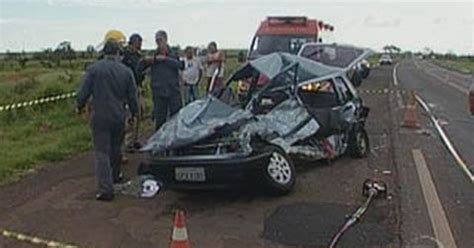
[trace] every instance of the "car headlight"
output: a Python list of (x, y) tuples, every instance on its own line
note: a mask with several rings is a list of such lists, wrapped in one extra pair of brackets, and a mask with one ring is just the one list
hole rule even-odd
[(309, 92), (313, 92), (318, 91), (316, 90), (320, 88), (320, 83), (308, 83), (310, 84), (306, 84), (302, 86), (301, 85), (301, 90)]

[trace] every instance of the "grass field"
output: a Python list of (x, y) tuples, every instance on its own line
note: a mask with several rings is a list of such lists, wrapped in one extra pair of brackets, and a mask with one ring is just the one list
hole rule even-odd
[(470, 74), (474, 73), (474, 60), (470, 60), (467, 58), (459, 58), (461, 59), (449, 60), (432, 60), (432, 62), (443, 67), (457, 71), (466, 74)]
[[(20, 174), (33, 168), (41, 163), (61, 160), (75, 153), (86, 150), (89, 146), (89, 136), (87, 127), (84, 120), (73, 114), (73, 98), (57, 103), (52, 103), (5, 112), (0, 112), (0, 183), (13, 181)], [(71, 92), (77, 88), (82, 72), (78, 70), (62, 69), (64, 68), (50, 69), (42, 68), (33, 64), (24, 69), (4, 70), (0, 72), (0, 105), (15, 103)]]
[[(44, 164), (51, 162), (60, 161), (76, 154), (91, 149), (91, 138), (86, 118), (76, 115), (73, 111), (74, 99), (68, 99), (63, 101), (19, 109), (14, 111), (0, 112), (0, 184), (11, 182), (19, 178), (21, 174), (35, 169)], [(4, 69), (0, 71), (0, 106), (12, 103), (16, 103), (69, 92), (76, 90), (79, 84), (82, 73), (81, 66), (76, 66), (77, 69), (64, 68), (46, 69), (33, 64), (24, 69), (17, 68), (10, 70)], [(240, 65), (235, 57), (227, 61), (225, 71), (226, 77)], [(149, 87), (145, 87), (145, 115), (150, 115), (151, 109), (151, 93)], [(200, 83), (201, 97), (206, 86), (204, 78)]]
[(370, 55), (367, 59), (367, 61), (372, 65), (377, 65), (378, 63), (378, 59), (379, 61), (380, 55), (378, 54), (374, 54)]

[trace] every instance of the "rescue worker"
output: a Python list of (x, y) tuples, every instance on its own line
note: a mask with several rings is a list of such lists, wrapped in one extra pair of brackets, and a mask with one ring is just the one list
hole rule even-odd
[(110, 201), (114, 199), (113, 188), (113, 183), (120, 181), (121, 167), (121, 146), (122, 146), (126, 112), (125, 107), (127, 104), (132, 114), (132, 118), (128, 121), (133, 121), (138, 112), (137, 99), (137, 91), (133, 76), (132, 71), (120, 62), (119, 57), (119, 44), (112, 40), (110, 40), (105, 43), (103, 50), (104, 58), (89, 66), (82, 80), (80, 88), (77, 96), (76, 111), (80, 112), (84, 107), (89, 98), (92, 96), (92, 113), (90, 124), (95, 155), (95, 167), (98, 192), (95, 199), (102, 201)]
[[(142, 58), (141, 50), (142, 44), (142, 37), (138, 34), (132, 34), (129, 39), (128, 45), (123, 49), (122, 56), (122, 63), (123, 63), (132, 70), (137, 87), (138, 94), (137, 97), (139, 105), (139, 115), (137, 121), (134, 126), (127, 126), (125, 133), (125, 152), (134, 152), (141, 147), (140, 143), (138, 141), (139, 123), (142, 111), (141, 107), (142, 105), (141, 101), (142, 89), (142, 82), (144, 79), (143, 71), (140, 71), (139, 67), (139, 63)], [(128, 161), (124, 156), (123, 161)]]
[(142, 72), (138, 72), (138, 67), (139, 63), (142, 58), (141, 50), (142, 44), (142, 37), (138, 34), (134, 34), (130, 36), (129, 40), (128, 45), (124, 50), (122, 56), (123, 56), (122, 60), (122, 64), (123, 63), (132, 70), (136, 84), (140, 87), (144, 78)]
[(153, 100), (153, 114), (155, 122), (155, 128), (157, 131), (166, 120), (168, 116), (171, 116), (178, 112), (182, 105), (179, 81), (179, 71), (184, 68), (183, 63), (179, 61), (178, 56), (170, 47), (168, 44), (168, 37), (166, 31), (160, 30), (155, 33), (155, 40), (157, 45), (157, 49), (153, 57), (147, 57), (142, 61), (140, 70), (142, 71), (149, 67), (150, 67), (151, 80), (151, 85)]

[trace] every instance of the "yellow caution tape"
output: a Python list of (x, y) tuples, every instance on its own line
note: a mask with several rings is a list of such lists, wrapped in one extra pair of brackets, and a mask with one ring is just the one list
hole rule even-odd
[(79, 246), (68, 244), (61, 243), (56, 241), (44, 239), (43, 238), (31, 236), (3, 229), (0, 229), (1, 235), (7, 238), (12, 239), (23, 242), (26, 242), (35, 245), (43, 247), (52, 248), (79, 248)]
[(76, 96), (76, 92), (70, 92), (72, 93), (68, 93), (55, 96), (38, 99), (25, 102), (17, 103), (1, 106), (0, 107), (0, 112), (4, 111), (8, 111), (12, 110), (26, 107), (30, 106), (43, 104), (45, 103), (58, 101), (60, 100), (72, 98)]
[(402, 94), (406, 94), (406, 91), (404, 90), (400, 90), (384, 88), (385, 89), (373, 89), (361, 90), (357, 91), (360, 93), (373, 94), (393, 94), (398, 92)]

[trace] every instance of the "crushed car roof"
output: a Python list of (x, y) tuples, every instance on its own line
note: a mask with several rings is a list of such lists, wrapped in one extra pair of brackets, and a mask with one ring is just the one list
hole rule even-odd
[(365, 48), (356, 47), (351, 45), (334, 44), (314, 43), (307, 43), (303, 45), (297, 55), (303, 57), (308, 58), (313, 61), (316, 61), (328, 66), (336, 67), (344, 70), (348, 70), (372, 53), (372, 50)]
[(253, 69), (266, 76), (270, 81), (291, 65), (298, 64), (298, 72), (297, 83), (306, 81), (312, 79), (322, 78), (334, 74), (343, 72), (338, 68), (325, 65), (300, 56), (282, 52), (278, 52), (260, 57), (257, 59), (247, 62), (231, 79), (237, 79), (246, 77), (249, 69)]

